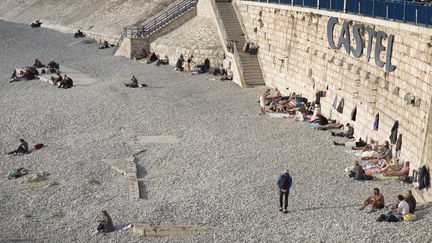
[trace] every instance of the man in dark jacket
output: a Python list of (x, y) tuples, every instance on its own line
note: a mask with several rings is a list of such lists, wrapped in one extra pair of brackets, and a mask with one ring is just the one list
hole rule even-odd
[(24, 154), (28, 153), (28, 144), (24, 139), (20, 139), (20, 143), (21, 143), (17, 149), (8, 153), (9, 154), (16, 154), (20, 153)]
[[(277, 180), (277, 184), (279, 189), (279, 195), (280, 207), (279, 211), (284, 213), (288, 213), (287, 209), (288, 203), (288, 201), (289, 191), (292, 184), (292, 179), (287, 169), (284, 173), (279, 176)], [(285, 197), (285, 201), (283, 204), (283, 200)]]
[(414, 214), (416, 207), (416, 199), (413, 197), (412, 192), (411, 190), (407, 190), (407, 191), (404, 196), (405, 200), (408, 203), (409, 207), (409, 213)]

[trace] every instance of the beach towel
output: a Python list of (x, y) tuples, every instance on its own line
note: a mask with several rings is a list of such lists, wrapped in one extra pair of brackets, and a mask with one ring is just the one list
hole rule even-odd
[(397, 180), (401, 177), (397, 176), (385, 176), (385, 175), (381, 173), (378, 173), (374, 175), (374, 178), (381, 181), (388, 180)]
[(319, 124), (315, 123), (306, 123), (308, 128), (316, 128), (320, 125)]
[(287, 114), (285, 113), (268, 113), (268, 115), (272, 118), (285, 118)]
[(373, 122), (373, 129), (374, 131), (378, 131), (379, 127), (379, 113), (377, 114), (376, 115)]

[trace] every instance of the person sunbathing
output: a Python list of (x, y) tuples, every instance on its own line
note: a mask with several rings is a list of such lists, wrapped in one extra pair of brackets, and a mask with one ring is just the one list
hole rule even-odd
[(360, 211), (365, 209), (368, 205), (372, 205), (372, 207), (371, 211), (378, 209), (383, 209), (384, 207), (384, 196), (381, 194), (379, 189), (378, 188), (374, 188), (373, 190), (373, 194), (368, 198), (364, 201), (363, 206), (360, 208), (359, 209)]
[(317, 119), (311, 121), (311, 123), (317, 123), (322, 126), (330, 124), (329, 123), (329, 122), (327, 118), (320, 114), (318, 114), (317, 117)]
[(265, 89), (267, 90), (262, 91), (260, 95), (259, 100), (261, 111), (260, 115), (265, 113), (267, 111), (266, 106), (266, 100), (268, 95), (270, 91), (270, 89)]
[(345, 146), (352, 147), (353, 150), (356, 150), (358, 148), (362, 148), (367, 144), (361, 139), (363, 138), (359, 138), (358, 142), (357, 142), (354, 140), (348, 140), (343, 142), (339, 142), (333, 141), (333, 144), (337, 146)]
[(409, 166), (410, 162), (408, 161), (406, 161), (404, 166), (399, 170), (394, 170), (396, 169), (388, 165), (381, 169), (380, 172), (381, 172), (386, 176), (401, 176), (408, 175), (410, 169)]
[(319, 125), (321, 126), (317, 127), (317, 130), (325, 130), (323, 131), (328, 130), (337, 129), (341, 129), (345, 126), (344, 125), (339, 123), (340, 122), (335, 121), (331, 123), (326, 125)]
[(141, 52), (136, 55), (136, 60), (146, 59), (148, 56), (148, 51), (147, 53), (146, 49), (142, 49)]
[(347, 131), (341, 131), (337, 132), (331, 131), (331, 135), (333, 136), (337, 136), (342, 137), (352, 138), (354, 134), (354, 129), (348, 122), (346, 125)]

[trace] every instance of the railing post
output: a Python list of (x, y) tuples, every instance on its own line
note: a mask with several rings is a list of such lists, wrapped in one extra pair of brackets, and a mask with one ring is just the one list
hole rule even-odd
[(403, 22), (406, 22), (406, 3), (404, 0), (404, 4), (403, 2), (404, 5), (403, 16)]
[(332, 1), (330, 0), (330, 4), (329, 9), (331, 12), (332, 8)]
[(319, 7), (320, 3), (320, 0), (317, 0), (317, 9), (321, 8)]
[(372, 12), (372, 16), (375, 17), (375, 0), (373, 0)]
[(418, 24), (418, 10), (416, 6), (415, 17), (415, 22), (417, 26)]
[(291, 5), (294, 6), (294, 0), (291, 0)]
[(358, 2), (358, 13), (360, 16), (361, 12), (361, 2)]
[(302, 3), (303, 8), (305, 5), (305, 1), (303, 0)]
[(344, 0), (343, 11), (345, 14), (346, 12), (347, 0)]

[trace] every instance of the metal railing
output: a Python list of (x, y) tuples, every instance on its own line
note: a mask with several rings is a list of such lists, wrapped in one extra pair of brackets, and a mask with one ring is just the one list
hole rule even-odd
[(306, 7), (348, 13), (357, 14), (371, 17), (380, 18), (393, 21), (398, 21), (416, 24), (417, 25), (432, 26), (432, 2), (417, 2), (402, 0), (241, 0), (244, 1), (261, 2)]
[(123, 29), (122, 34), (120, 38), (121, 39), (125, 37), (134, 37), (138, 38), (141, 37), (145, 37), (149, 34), (167, 24), (179, 16), (187, 12), (197, 5), (198, 0), (183, 0), (176, 5), (170, 8), (150, 21), (148, 21), (143, 25), (135, 27), (127, 27)]
[(236, 64), (237, 70), (240, 77), (240, 82), (244, 83), (243, 72), (243, 67), (241, 63), (240, 56), (238, 50), (237, 43), (234, 41), (229, 39), (229, 38), (224, 25), (218, 8), (215, 0), (210, 0), (210, 2), (214, 11), (219, 28), (222, 35), (222, 38), (224, 42), (224, 45), (229, 53), (233, 54), (234, 60)]

